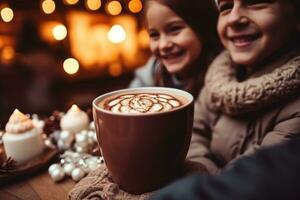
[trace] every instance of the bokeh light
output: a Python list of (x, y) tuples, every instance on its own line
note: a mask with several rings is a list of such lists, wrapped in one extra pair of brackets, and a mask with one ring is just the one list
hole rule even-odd
[(42, 10), (45, 12), (43, 13), (49, 14), (53, 13), (55, 10), (55, 2), (51, 0), (46, 0), (42, 2)]
[(52, 31), (53, 37), (57, 40), (61, 40), (65, 39), (65, 38), (67, 35), (67, 30), (65, 26), (61, 24), (60, 25), (56, 25), (53, 29)]
[(101, 6), (101, 0), (87, 0), (86, 3), (87, 8), (91, 10), (96, 10), (100, 8)]
[(134, 13), (137, 13), (141, 11), (143, 7), (141, 0), (131, 0), (130, 2), (129, 0), (128, 6), (129, 10)]
[(77, 73), (79, 69), (79, 64), (77, 60), (73, 58), (70, 58), (66, 59), (63, 63), (63, 68), (65, 72), (72, 75), (73, 74)]
[(9, 22), (13, 19), (14, 15), (13, 10), (10, 8), (6, 7), (2, 9), (1, 10), (1, 16), (3, 21), (5, 22)]
[(74, 4), (78, 3), (79, 0), (65, 0), (66, 3), (70, 5), (76, 5)]
[(126, 33), (124, 29), (121, 25), (113, 25), (109, 31), (107, 35), (108, 40), (113, 43), (120, 43), (124, 41), (125, 41), (126, 37)]
[(111, 15), (117, 15), (121, 13), (122, 9), (122, 7), (119, 1), (112, 1), (108, 3), (106, 7), (106, 11)]
[(1, 60), (5, 62), (5, 63), (9, 62), (13, 59), (15, 55), (15, 51), (13, 47), (11, 46), (6, 46), (2, 49), (2, 53)]

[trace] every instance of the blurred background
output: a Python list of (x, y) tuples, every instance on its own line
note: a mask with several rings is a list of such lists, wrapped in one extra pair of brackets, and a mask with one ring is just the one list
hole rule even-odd
[(75, 104), (84, 109), (91, 107), (92, 100), (97, 96), (106, 92), (127, 87), (133, 76), (134, 70), (146, 62), (150, 54), (148, 47), (150, 41), (142, 23), (142, 13), (143, 5), (142, 0), (0, 0), (0, 7), (0, 121), (0, 129), (3, 129), (11, 113), (17, 108), (24, 113), (43, 115), (48, 116), (55, 110), (65, 111)]

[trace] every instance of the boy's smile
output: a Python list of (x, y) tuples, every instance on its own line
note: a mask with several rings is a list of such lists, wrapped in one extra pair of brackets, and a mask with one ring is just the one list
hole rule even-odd
[(254, 33), (256, 32), (250, 33), (245, 32), (245, 33), (238, 34), (232, 33), (233, 34), (228, 34), (228, 37), (234, 46), (236, 48), (240, 49), (250, 47), (252, 43), (258, 39), (261, 35), (260, 33)]
[(288, 0), (254, 0), (256, 1), (248, 0), (219, 0), (218, 7), (219, 11), (220, 11), (218, 23), (218, 32), (221, 40), (226, 49), (230, 52), (232, 58), (235, 63), (251, 67), (261, 62), (279, 49), (283, 47), (296, 32), (297, 23), (295, 12), (291, 4)]

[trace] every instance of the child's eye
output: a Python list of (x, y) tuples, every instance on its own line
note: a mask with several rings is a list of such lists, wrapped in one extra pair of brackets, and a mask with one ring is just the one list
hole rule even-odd
[(158, 32), (150, 31), (148, 33), (151, 40), (157, 40), (159, 37), (159, 33)]
[(169, 32), (175, 34), (181, 31), (183, 27), (178, 25), (179, 26), (173, 26), (169, 28)]
[(218, 6), (219, 12), (222, 13), (227, 12), (231, 10), (233, 8), (234, 4), (233, 2), (221, 2)]

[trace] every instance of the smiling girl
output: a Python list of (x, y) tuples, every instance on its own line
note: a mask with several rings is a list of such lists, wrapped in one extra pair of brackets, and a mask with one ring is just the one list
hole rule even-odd
[(196, 98), (203, 85), (203, 80), (207, 67), (214, 57), (220, 48), (217, 37), (216, 29), (217, 13), (212, 4), (207, 0), (203, 1), (195, 0), (149, 0), (145, 2), (145, 8), (144, 12), (145, 22), (150, 38), (150, 49), (153, 56), (145, 67), (137, 70), (135, 79), (131, 83), (130, 87), (152, 86), (158, 86), (173, 87), (186, 90), (192, 94)]

